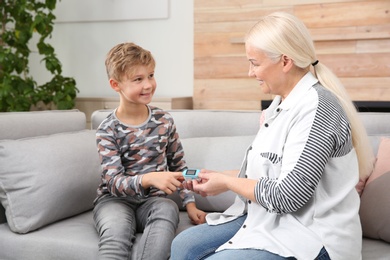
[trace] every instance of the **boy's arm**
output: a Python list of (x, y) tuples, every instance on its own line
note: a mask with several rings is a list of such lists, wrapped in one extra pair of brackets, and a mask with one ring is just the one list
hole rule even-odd
[(206, 213), (203, 211), (198, 209), (196, 205), (194, 194), (192, 191), (185, 189), (180, 189), (179, 192), (183, 205), (186, 209), (188, 216), (190, 219), (192, 224), (200, 224), (205, 223), (205, 219)]
[(205, 223), (206, 221), (205, 216), (206, 218), (207, 213), (197, 208), (195, 202), (191, 202), (186, 205), (187, 214), (191, 221), (191, 223), (196, 225)]

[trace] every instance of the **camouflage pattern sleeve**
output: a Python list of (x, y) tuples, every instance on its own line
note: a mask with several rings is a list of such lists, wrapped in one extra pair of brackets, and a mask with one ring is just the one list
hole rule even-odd
[(96, 139), (99, 156), (101, 163), (102, 171), (101, 178), (102, 178), (100, 186), (98, 190), (98, 195), (102, 195), (108, 193), (112, 195), (120, 197), (129, 196), (144, 197), (147, 195), (141, 185), (141, 175), (137, 175), (126, 170), (122, 163), (122, 158), (121, 148), (118, 143), (115, 135), (113, 129), (106, 128), (97, 130)]
[[(176, 130), (176, 126), (172, 118), (172, 125), (169, 140), (167, 155), (167, 160), (170, 171), (182, 171), (187, 168), (186, 163), (184, 159), (184, 150), (179, 138), (179, 135)], [(179, 194), (182, 202), (184, 208), (189, 202), (195, 202), (194, 192), (184, 189), (180, 189)]]
[(185, 189), (181, 189), (179, 190), (178, 190), (180, 197), (181, 198), (183, 207), (185, 207), (188, 203), (192, 202), (196, 202), (195, 201), (194, 193), (192, 191)]
[(172, 121), (171, 128), (170, 130), (167, 149), (167, 163), (169, 171), (181, 171), (185, 169), (186, 167), (186, 163), (184, 159), (184, 152), (183, 147), (180, 141), (179, 136), (176, 130), (176, 126), (173, 121), (173, 118)]

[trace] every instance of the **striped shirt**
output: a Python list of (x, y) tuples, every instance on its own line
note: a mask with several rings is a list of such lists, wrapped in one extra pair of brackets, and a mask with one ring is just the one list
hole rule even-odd
[(352, 142), (350, 124), (337, 98), (319, 84), (317, 79), (309, 72), (301, 80), (282, 103), (280, 97), (276, 97), (269, 108), (263, 112), (264, 118), (258, 133), (244, 160), (240, 176), (258, 180), (254, 191), (256, 202), (251, 201), (238, 197), (233, 205), (222, 214), (214, 213), (207, 216), (208, 223), (213, 225), (231, 220), (244, 213), (248, 214), (244, 225), (230, 241), (222, 246), (219, 250), (234, 248), (252, 248), (263, 249), (285, 257), (294, 257), (298, 259), (314, 259), (324, 246), (332, 259), (361, 259), (362, 232), (358, 213), (359, 207), (359, 197), (355, 187), (359, 178), (357, 157)]

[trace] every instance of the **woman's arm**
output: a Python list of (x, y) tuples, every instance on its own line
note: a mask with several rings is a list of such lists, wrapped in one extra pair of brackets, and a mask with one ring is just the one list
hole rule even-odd
[(230, 190), (250, 200), (255, 200), (254, 191), (257, 181), (249, 179), (236, 177), (238, 172), (239, 171), (229, 171), (221, 173), (219, 172), (207, 172), (206, 170), (202, 170), (199, 174), (201, 181), (192, 181), (192, 186), (194, 191), (204, 196), (212, 196), (217, 195), (226, 191)]

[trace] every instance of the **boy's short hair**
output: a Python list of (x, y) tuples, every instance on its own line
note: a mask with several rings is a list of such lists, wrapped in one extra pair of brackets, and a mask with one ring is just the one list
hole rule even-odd
[(120, 82), (123, 78), (128, 76), (132, 74), (136, 66), (147, 66), (153, 68), (155, 67), (155, 61), (150, 51), (146, 50), (139, 46), (133, 43), (130, 42), (126, 43), (122, 43), (115, 46), (109, 51), (106, 57), (105, 63), (107, 74), (109, 79), (112, 78)]

